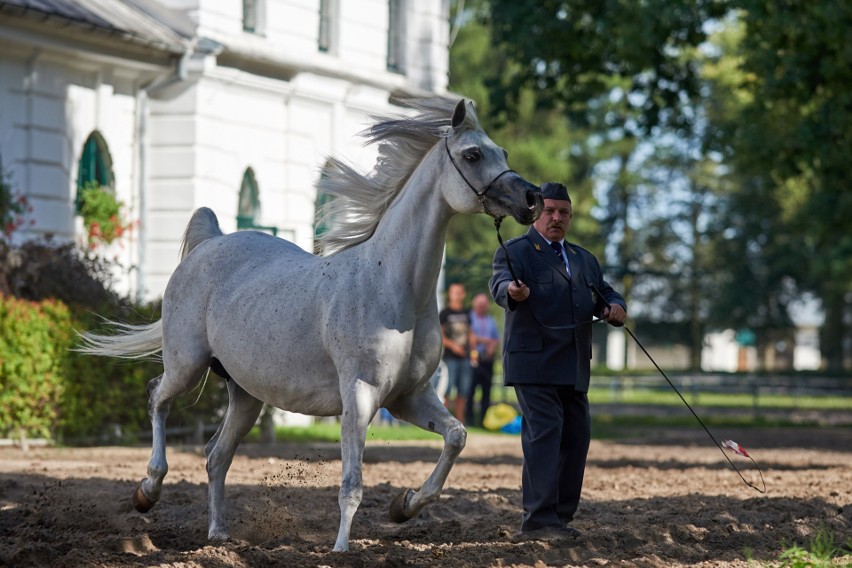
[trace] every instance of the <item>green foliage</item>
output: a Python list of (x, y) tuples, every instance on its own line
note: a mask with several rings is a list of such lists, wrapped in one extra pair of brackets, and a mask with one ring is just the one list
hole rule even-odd
[[(282, 426), (276, 428), (276, 441), (296, 442), (300, 443), (319, 442), (340, 443), (340, 423), (318, 422), (309, 426)], [(440, 441), (440, 435), (409, 424), (400, 424), (396, 426), (368, 426), (366, 441), (394, 441), (421, 440)], [(257, 442), (260, 438), (259, 428), (255, 427), (246, 437), (246, 442)]]
[[(56, 245), (50, 242), (28, 242), (19, 247), (11, 247), (0, 240), (0, 295), (6, 303), (26, 312), (27, 317), (8, 318), (3, 313), (0, 363), (3, 367), (0, 380), (5, 393), (7, 384), (11, 385), (6, 396), (20, 406), (0, 405), (6, 413), (0, 423), (0, 431), (24, 427), (32, 435), (49, 435), (66, 443), (121, 442), (150, 427), (147, 412), (148, 395), (147, 382), (163, 373), (160, 361), (125, 361), (113, 358), (84, 356), (70, 350), (77, 343), (77, 333), (92, 330), (106, 333), (105, 320), (116, 320), (131, 323), (149, 323), (159, 318), (159, 305), (137, 305), (109, 290), (111, 266), (102, 259), (81, 253), (70, 244)], [(212, 423), (228, 398), (224, 384), (211, 376), (202, 395), (196, 391), (177, 398), (169, 417), (168, 426), (194, 426), (197, 419)], [(33, 392), (37, 387), (47, 393), (38, 397), (15, 394)], [(38, 421), (30, 420), (28, 416), (38, 416)]]
[(831, 369), (842, 368), (844, 341), (848, 341), (849, 329), (842, 315), (848, 311), (852, 280), (852, 235), (847, 227), (852, 213), (852, 196), (847, 187), (852, 170), (852, 105), (852, 52), (849, 48), (848, 30), (852, 21), (852, 4), (827, 0), (783, 5), (767, 0), (741, 0), (744, 33), (735, 55), (741, 63), (745, 87), (751, 95), (725, 125), (733, 170), (743, 178), (743, 215), (754, 217), (754, 223), (771, 218), (756, 204), (773, 203), (779, 223), (770, 238), (786, 235), (792, 246), (786, 251), (793, 256), (787, 271), (801, 289), (813, 291), (824, 303), (826, 320), (821, 337), (821, 348)]
[(833, 561), (842, 557), (848, 557), (852, 552), (852, 539), (848, 540), (845, 546), (836, 546), (834, 534), (824, 527), (821, 527), (807, 548), (797, 545), (792, 546), (780, 554), (778, 558), (784, 568), (826, 568), (839, 565)]
[(513, 116), (524, 88), (533, 88), (540, 104), (552, 106), (561, 102), (572, 124), (584, 127), (596, 127), (592, 121), (602, 118), (605, 122), (617, 117), (600, 117), (593, 108), (617, 86), (630, 95), (622, 100), (633, 120), (622, 125), (632, 135), (647, 132), (661, 124), (679, 126), (689, 123), (689, 116), (680, 112), (685, 100), (693, 99), (699, 91), (696, 67), (682, 55), (707, 39), (703, 24), (726, 14), (727, 2), (699, 0), (652, 0), (641, 2), (619, 0), (603, 4), (588, 0), (557, 1), (553, 0), (492, 0), (490, 13), (495, 47), (502, 50), (514, 65), (492, 80), (492, 100), (501, 114)]
[[(694, 365), (705, 330), (718, 327), (749, 327), (757, 333), (759, 349), (790, 338), (789, 305), (807, 291), (822, 301), (826, 317), (819, 344), (831, 370), (841, 369), (850, 330), (845, 321), (852, 290), (852, 236), (847, 227), (852, 214), (852, 194), (846, 188), (852, 167), (852, 55), (847, 37), (852, 17), (852, 4), (825, 0), (794, 4), (762, 0), (615, 1), (604, 4), (582, 0), (493, 0), (474, 3), (450, 55), (454, 90), (488, 97), (488, 119), (526, 135), (509, 139), (509, 150), (530, 142), (528, 155), (565, 167), (569, 189), (582, 180), (585, 188), (595, 187), (596, 207), (589, 189), (589, 206), (600, 226), (599, 238), (581, 228), (579, 242), (607, 251), (601, 262), (631, 303), (631, 316), (666, 322), (689, 321)], [(565, 142), (554, 157), (549, 144), (536, 132), (554, 126)], [(540, 162), (531, 159), (513, 167), (525, 175)], [(477, 79), (475, 86), (460, 80), (458, 71)], [(481, 28), (475, 42), (463, 34)], [(457, 56), (473, 63), (455, 63)]]
[[(493, 48), (486, 7), (483, 2), (467, 2), (465, 14), (456, 14), (461, 26), (451, 47), (450, 70), (450, 89), (475, 101), (481, 124), (495, 142), (507, 149), (509, 166), (534, 184), (540, 184), (546, 181), (560, 181), (569, 186), (575, 211), (575, 221), (569, 238), (599, 251), (597, 239), (590, 239), (597, 232), (597, 225), (589, 214), (594, 202), (587, 173), (588, 161), (580, 136), (570, 130), (568, 123), (558, 109), (548, 108), (538, 104), (530, 88), (519, 94), (518, 119), (511, 121), (499, 120), (489, 96), (492, 88), (487, 77), (501, 73), (508, 63), (501, 50)], [(447, 282), (461, 282), (465, 284), (469, 300), (478, 292), (488, 292), (487, 284), (492, 272), (492, 259), (498, 244), (492, 219), (483, 215), (456, 217), (449, 227), (446, 254), (445, 277)], [(524, 233), (528, 229), (506, 218), (500, 231), (506, 240)]]
[(63, 377), (65, 354), (72, 341), (70, 313), (64, 305), (53, 300), (37, 303), (0, 295), (0, 436), (23, 431), (29, 436), (49, 437), (53, 433), (60, 414), (60, 404), (64, 391)]
[[(30, 205), (26, 196), (15, 193), (9, 180), (9, 176), (3, 167), (2, 162), (0, 158), (0, 238), (7, 239), (11, 237), (13, 233), (23, 226), (27, 224), (27, 215), (32, 212), (32, 206)], [(35, 220), (29, 220), (29, 224), (33, 224)]]
[(145, 395), (145, 385), (148, 379), (159, 373), (148, 363), (128, 364), (111, 359), (85, 358), (71, 351), (76, 342), (76, 331), (93, 326), (95, 316), (79, 309), (75, 315), (63, 302), (50, 299), (36, 302), (0, 295), (0, 437), (23, 430), (28, 435), (73, 440), (117, 441), (113, 432), (134, 433), (147, 426)]
[(96, 249), (100, 244), (107, 245), (123, 236), (125, 232), (129, 231), (132, 225), (124, 219), (123, 204), (117, 200), (113, 192), (102, 187), (95, 182), (87, 182), (84, 187), (80, 189), (80, 210), (87, 233), (87, 244), (90, 249)]
[[(127, 361), (111, 358), (84, 356), (69, 350), (65, 354), (63, 373), (63, 384), (64, 388), (57, 432), (57, 438), (67, 443), (112, 443), (126, 441), (135, 434), (151, 427), (147, 415), (147, 382), (163, 372), (161, 364), (155, 361)], [(69, 349), (78, 343), (76, 333), (99, 328), (104, 324), (101, 317), (83, 309), (76, 309), (74, 321), (74, 337)], [(158, 316), (156, 306), (135, 307), (127, 319), (135, 323), (147, 323)]]

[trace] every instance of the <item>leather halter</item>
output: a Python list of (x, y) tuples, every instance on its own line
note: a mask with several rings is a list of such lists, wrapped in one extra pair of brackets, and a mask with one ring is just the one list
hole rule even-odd
[(450, 151), (448, 143), (448, 137), (445, 137), (445, 147), (447, 155), (455, 169), (470, 189), (472, 190), (482, 206), (486, 214), (494, 218), (496, 224), (498, 219), (502, 221), (504, 216), (499, 216), (490, 211), (485, 202), (485, 197), (488, 191), (499, 178), (508, 173), (517, 173), (513, 170), (509, 169), (504, 170), (495, 177), (481, 190), (477, 190), (465, 176), (454, 159)]

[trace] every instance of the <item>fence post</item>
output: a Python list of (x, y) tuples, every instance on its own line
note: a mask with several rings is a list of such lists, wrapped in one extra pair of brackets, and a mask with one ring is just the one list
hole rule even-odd
[(759, 384), (754, 375), (749, 375), (749, 386), (751, 391), (753, 403), (753, 413), (755, 418), (759, 418)]
[(204, 445), (204, 432), (205, 428), (204, 421), (200, 416), (196, 418), (194, 433), (193, 434), (193, 443), (196, 445)]
[(617, 378), (613, 377), (610, 382), (610, 390), (611, 402), (616, 403), (620, 401), (621, 397), (621, 384)]

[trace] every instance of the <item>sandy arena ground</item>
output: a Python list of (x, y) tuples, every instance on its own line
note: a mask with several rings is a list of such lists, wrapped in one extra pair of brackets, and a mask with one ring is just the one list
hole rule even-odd
[[(592, 441), (583, 500), (575, 525), (584, 532), (578, 539), (524, 540), (519, 536), (521, 450), (518, 436), (471, 436), (439, 501), (404, 525), (390, 523), (386, 507), (402, 488), (420, 486), (439, 456), (439, 443), (369, 443), (365, 455), (364, 498), (353, 525), (350, 553), (331, 553), (339, 519), (337, 496), (340, 477), (339, 449), (332, 445), (243, 445), (235, 459), (227, 481), (232, 542), (213, 546), (207, 542), (206, 475), (203, 456), (198, 448), (169, 448), (170, 467), (161, 501), (146, 515), (133, 510), (130, 497), (146, 468), (149, 448), (32, 449), (28, 454), (12, 448), (0, 449), (0, 566), (199, 566), (216, 568), (274, 566), (656, 566), (751, 566), (747, 558), (767, 563), (792, 544), (807, 544), (821, 527), (833, 532), (839, 544), (852, 539), (852, 428), (714, 432), (720, 440), (731, 436), (748, 448), (761, 465), (768, 490), (764, 496), (745, 486), (702, 431), (644, 433), (640, 440)], [(750, 478), (757, 478), (747, 459), (733, 457)], [(852, 565), (852, 555), (837, 564)]]

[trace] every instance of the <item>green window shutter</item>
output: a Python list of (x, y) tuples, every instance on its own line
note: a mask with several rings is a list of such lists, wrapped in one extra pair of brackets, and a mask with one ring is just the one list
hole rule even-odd
[(77, 191), (75, 202), (75, 210), (79, 213), (82, 203), (82, 191), (85, 187), (97, 185), (110, 193), (114, 192), (114, 176), (111, 157), (107, 144), (100, 133), (94, 131), (89, 136), (84, 144), (82, 153), (78, 164)]

